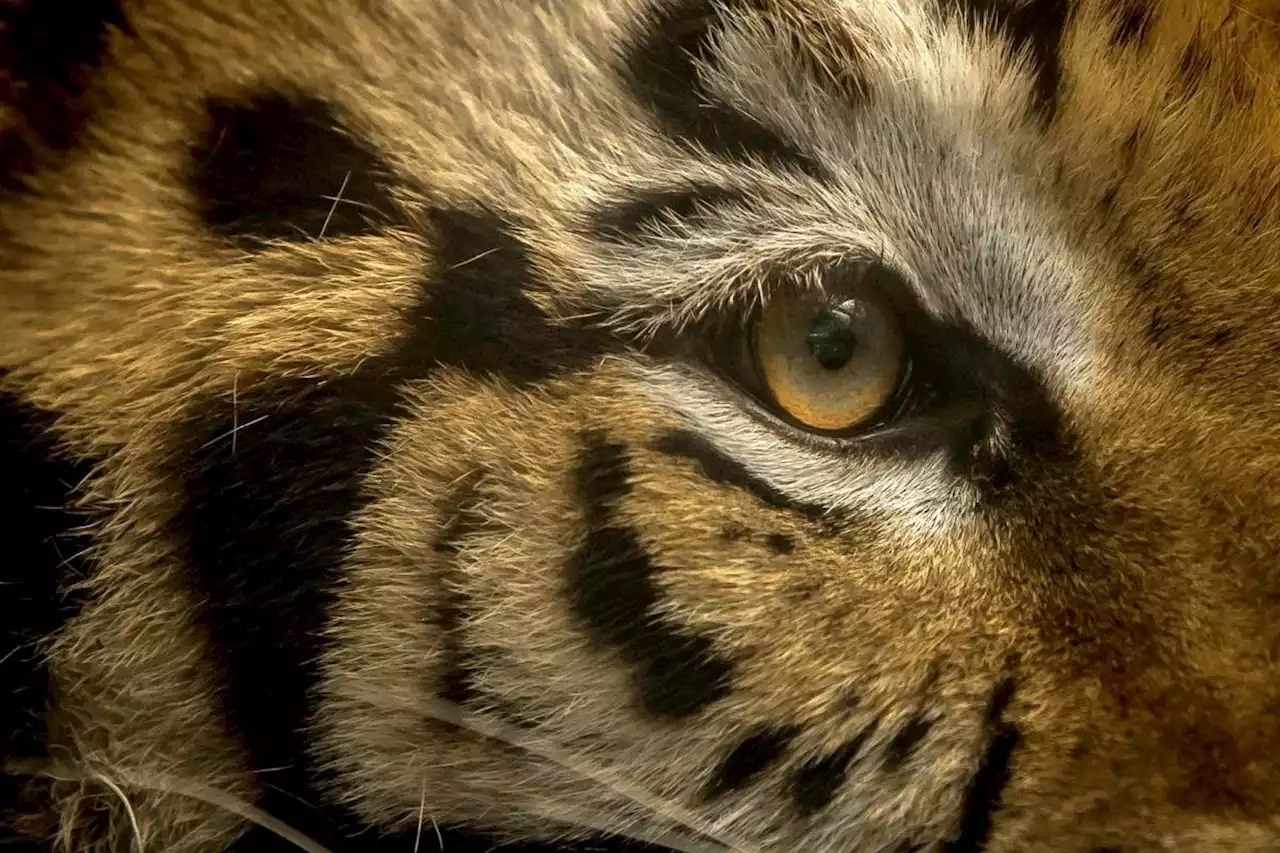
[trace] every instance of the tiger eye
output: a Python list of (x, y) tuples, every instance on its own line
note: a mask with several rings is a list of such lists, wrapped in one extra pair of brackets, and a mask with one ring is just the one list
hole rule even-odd
[(777, 295), (763, 308), (755, 329), (754, 348), (758, 371), (774, 401), (788, 415), (802, 425), (825, 433), (852, 429), (873, 417), (896, 392), (904, 364), (905, 347), (897, 316), (886, 301), (871, 293), (832, 297), (819, 293)]

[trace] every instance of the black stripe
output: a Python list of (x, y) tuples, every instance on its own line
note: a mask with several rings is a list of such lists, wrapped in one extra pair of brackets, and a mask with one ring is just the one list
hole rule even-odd
[(1116, 48), (1133, 48), (1140, 51), (1145, 45), (1147, 36), (1154, 20), (1155, 10), (1150, 0), (1123, 0), (1117, 13), (1111, 41), (1111, 45)]
[(630, 241), (662, 226), (670, 227), (674, 223), (689, 225), (714, 213), (717, 208), (747, 204), (747, 196), (742, 191), (709, 183), (695, 183), (658, 189), (624, 191), (621, 197), (598, 210), (593, 216), (592, 231), (595, 236), (605, 240), (620, 242)]
[(936, 721), (919, 713), (914, 715), (901, 726), (888, 743), (883, 760), (883, 769), (891, 771), (900, 768), (928, 734)]
[[(83, 595), (66, 587), (87, 576), (90, 563), (80, 554), (89, 542), (77, 529), (88, 520), (72, 506), (79, 484), (92, 471), (93, 463), (72, 458), (58, 444), (51, 431), (56, 415), (25, 403), (11, 393), (0, 391), (0, 469), (4, 484), (0, 491), (0, 543), (4, 543), (0, 566), (0, 682), (5, 696), (0, 702), (0, 768), (6, 760), (39, 759), (46, 755), (44, 718), (50, 701), (50, 676), (41, 643), (56, 634), (85, 604)], [(0, 773), (0, 844), (15, 844), (4, 813), (22, 807), (19, 801), (29, 796), (38, 798), (26, 807), (39, 809), (40, 785), (24, 792), (28, 779)]]
[(788, 554), (793, 552), (795, 548), (795, 542), (793, 537), (787, 534), (774, 532), (766, 535), (765, 540), (766, 546), (772, 551), (777, 554)]
[(775, 727), (771, 726), (757, 730), (742, 740), (724, 757), (703, 789), (702, 795), (705, 800), (714, 800), (730, 792), (742, 790), (751, 784), (763, 773), (785, 756), (787, 750), (799, 729), (793, 726)]
[(678, 140), (696, 143), (712, 153), (730, 159), (752, 159), (819, 177), (826, 175), (817, 162), (756, 119), (725, 103), (711, 92), (700, 77), (695, 61), (716, 64), (712, 49), (715, 33), (723, 26), (727, 12), (734, 8), (746, 9), (757, 5), (756, 0), (654, 0), (648, 18), (634, 42), (624, 50), (621, 73), (638, 98), (650, 108), (666, 133)]
[(1178, 68), (1179, 80), (1186, 94), (1192, 94), (1202, 85), (1212, 65), (1212, 58), (1201, 35), (1197, 33), (1191, 37), (1180, 58)]
[(5, 128), (0, 133), (0, 190), (15, 192), (23, 190), (22, 178), (44, 168), (51, 168), (76, 146), (95, 106), (94, 80), (108, 59), (111, 34), (131, 33), (121, 0), (15, 0), (0, 4), (0, 84), (0, 102), (6, 107)]
[(584, 433), (575, 476), (577, 496), (584, 510), (587, 534), (566, 565), (567, 595), (573, 612), (589, 637), (618, 650), (634, 668), (638, 704), (651, 716), (664, 719), (680, 719), (693, 715), (729, 694), (733, 668), (731, 662), (716, 654), (709, 638), (673, 626), (658, 613), (662, 594), (654, 576), (670, 570), (655, 564), (636, 531), (617, 522), (615, 507), (631, 490), (630, 458), (626, 446), (612, 441), (601, 431)]
[(943, 848), (946, 853), (982, 853), (989, 838), (994, 817), (1000, 807), (1003, 792), (1011, 777), (1011, 758), (1021, 739), (1021, 731), (1017, 725), (1004, 720), (1004, 715), (1015, 693), (1016, 685), (1013, 677), (1006, 677), (998, 683), (992, 693), (986, 715), (986, 729), (988, 736), (988, 746), (977, 771), (971, 780), (964, 802), (958, 838), (947, 840)]
[(294, 97), (268, 90), (242, 100), (217, 98), (206, 101), (207, 125), (191, 149), (188, 180), (199, 215), (212, 234), (247, 249), (259, 248), (265, 240), (311, 241), (319, 238), (334, 239), (375, 234), (387, 226), (407, 224), (387, 186), (395, 179), (392, 169), (372, 144), (343, 129), (335, 108), (315, 97)]
[(827, 807), (832, 801), (845, 781), (849, 765), (860, 753), (866, 742), (878, 727), (878, 720), (874, 720), (851, 739), (824, 756), (807, 763), (793, 774), (790, 781), (789, 793), (801, 817), (808, 817)]
[(531, 301), (526, 292), (537, 285), (525, 249), (494, 215), (438, 210), (432, 214), (437, 248), (434, 279), (424, 281), (420, 301), (403, 319), (409, 330), (399, 346), (384, 356), (368, 359), (353, 373), (329, 380), (273, 379), (207, 399), (189, 409), (172, 460), (172, 478), (182, 489), (169, 532), (181, 548), (222, 671), (224, 703), (254, 767), (287, 769), (272, 773), (263, 808), (288, 822), (315, 827), (315, 814), (297, 801), (320, 802), (308, 779), (302, 732), (328, 612), (343, 578), (342, 563), (352, 544), (351, 519), (367, 502), (362, 484), (393, 421), (400, 415), (405, 388), (442, 365), (505, 379), (518, 387), (594, 363), (601, 338), (590, 332), (555, 326)]
[(831, 513), (825, 508), (818, 505), (796, 501), (755, 476), (734, 460), (721, 452), (709, 440), (694, 432), (683, 429), (668, 429), (651, 444), (654, 450), (673, 457), (690, 460), (695, 463), (700, 474), (713, 482), (745, 490), (771, 508), (788, 510), (814, 520), (828, 519)]
[(1051, 123), (1056, 116), (1061, 98), (1062, 80), (1062, 44), (1075, 0), (942, 0), (944, 7), (978, 25), (994, 25), (1000, 35), (1029, 60), (1034, 77), (1032, 106), (1037, 117), (1045, 124)]

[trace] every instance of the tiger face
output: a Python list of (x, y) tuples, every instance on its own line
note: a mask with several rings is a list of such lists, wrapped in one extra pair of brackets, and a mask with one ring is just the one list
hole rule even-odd
[(43, 491), (9, 514), (21, 559), (2, 570), (15, 589), (5, 676), (21, 685), (9, 766), (38, 780), (16, 796), (17, 825), (71, 849), (257, 850), (271, 838), (350, 851), (422, 843), (424, 825), (476, 827), (512, 840), (614, 834), (699, 853), (930, 851), (934, 853), (1229, 853), (1280, 849), (1280, 257), (1280, 107), (1276, 11), (1270, 5), (1092, 0), (272, 0), (96, 2), (57, 22), (33, 3), (5, 10), (5, 191), (0, 203), (0, 365), (19, 436), (12, 452), (78, 521), (74, 531), (42, 527)]

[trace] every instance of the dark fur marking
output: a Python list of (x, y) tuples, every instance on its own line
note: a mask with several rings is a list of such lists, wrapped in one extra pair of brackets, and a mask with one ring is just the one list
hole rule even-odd
[(1034, 78), (1032, 108), (1042, 123), (1048, 126), (1056, 116), (1062, 93), (1062, 43), (1073, 7), (1073, 0), (1033, 0), (1024, 4), (1000, 0), (942, 0), (943, 6), (979, 25), (990, 22), (1015, 51), (1023, 53), (1028, 59)]
[(689, 460), (695, 463), (700, 474), (713, 482), (745, 490), (769, 507), (789, 510), (810, 519), (824, 519), (827, 515), (827, 510), (820, 506), (794, 501), (768, 484), (752, 475), (734, 460), (722, 453), (704, 437), (692, 431), (681, 429), (668, 429), (652, 445), (654, 450), (670, 456)]
[(1112, 35), (1111, 46), (1118, 49), (1130, 48), (1141, 50), (1145, 45), (1146, 39), (1154, 20), (1155, 10), (1150, 4), (1150, 0), (1125, 0), (1120, 8)]
[(592, 225), (593, 235), (605, 240), (623, 242), (633, 240), (658, 227), (670, 227), (673, 223), (696, 224), (698, 220), (714, 215), (716, 208), (732, 205), (743, 205), (747, 203), (747, 195), (739, 190), (706, 183), (698, 183), (692, 185), (632, 191), (595, 212)]
[(450, 570), (463, 543), (482, 529), (483, 521), (477, 510), (479, 499), (477, 487), (485, 475), (483, 471), (477, 471), (465, 478), (454, 487), (442, 506), (443, 524), (433, 543), (433, 550), (442, 555), (447, 565), (442, 568), (438, 591), (440, 597), (433, 615), (433, 621), (442, 634), (442, 656), (439, 695), (446, 700), (465, 707), (476, 698), (474, 666), (467, 653), (463, 632), (471, 608), (466, 592)]
[(718, 156), (733, 159), (753, 159), (820, 178), (826, 173), (812, 158), (754, 118), (728, 105), (711, 93), (700, 78), (696, 62), (715, 64), (716, 58), (712, 52), (714, 35), (730, 8), (752, 8), (755, 0), (731, 0), (727, 3), (708, 0), (655, 0), (649, 19), (640, 35), (624, 50), (621, 74), (638, 98), (654, 113), (664, 131), (678, 141), (695, 143)]
[(811, 816), (829, 805), (844, 782), (850, 763), (858, 756), (866, 742), (877, 728), (878, 720), (873, 720), (862, 731), (827, 755), (807, 763), (792, 775), (789, 787), (789, 793), (801, 817)]
[(433, 295), (427, 311), (430, 321), (418, 316), (412, 346), (432, 361), (523, 386), (562, 374), (591, 368), (601, 354), (620, 345), (605, 333), (587, 325), (553, 322), (527, 295), (546, 288), (534, 273), (527, 248), (494, 213), (444, 210), (427, 214), (437, 242), (438, 281), (431, 285)]
[(965, 798), (958, 837), (947, 840), (943, 847), (944, 853), (981, 853), (989, 838), (994, 817), (1000, 806), (1001, 797), (1011, 775), (1011, 758), (1021, 739), (1021, 732), (1018, 726), (1003, 719), (1017, 687), (1014, 680), (1010, 675), (1001, 680), (992, 692), (985, 719), (985, 727), (988, 734), (988, 745), (977, 771), (972, 778)]
[(666, 570), (656, 565), (635, 531), (617, 522), (615, 507), (631, 490), (630, 458), (626, 446), (612, 441), (601, 431), (584, 432), (576, 472), (576, 493), (585, 513), (586, 529), (584, 540), (567, 563), (567, 593), (572, 610), (586, 633), (596, 641), (618, 649), (633, 667), (638, 701), (645, 712), (656, 718), (674, 720), (692, 716), (725, 696), (730, 690), (733, 664), (717, 654), (708, 638), (674, 627), (656, 613), (662, 595), (654, 576)]
[(812, 599), (823, 589), (822, 582), (815, 580), (800, 580), (788, 584), (783, 590), (783, 595), (791, 602), (802, 603)]
[(915, 749), (922, 742), (936, 722), (936, 719), (930, 719), (921, 714), (916, 714), (907, 721), (893, 736), (886, 747), (882, 765), (885, 770), (895, 770), (900, 768)]
[(1118, 191), (1117, 187), (1110, 187), (1101, 196), (1098, 203), (1099, 211), (1104, 218), (1109, 218), (1115, 208)]
[(1180, 59), (1178, 69), (1178, 75), (1186, 93), (1190, 94), (1200, 86), (1208, 72), (1212, 62), (1210, 54), (1205, 47), (1201, 36), (1196, 34), (1188, 43)]
[(795, 548), (795, 542), (792, 536), (785, 534), (775, 532), (767, 534), (765, 540), (767, 547), (775, 553), (780, 554), (788, 554), (793, 552)]
[(1127, 170), (1132, 168), (1136, 162), (1138, 149), (1141, 140), (1142, 132), (1141, 127), (1137, 127), (1131, 132), (1122, 145), (1121, 152)]
[(704, 788), (702, 796), (706, 800), (713, 800), (731, 792), (742, 790), (752, 784), (759, 776), (784, 757), (790, 744), (799, 731), (795, 726), (761, 728), (742, 740), (725, 756)]
[(1246, 209), (1244, 218), (1249, 230), (1256, 231), (1261, 228), (1265, 219), (1274, 215), (1277, 208), (1277, 202), (1280, 197), (1280, 181), (1272, 182), (1252, 206)]
[(872, 88), (867, 70), (866, 47), (855, 40), (846, 29), (806, 21), (804, 36), (798, 36), (793, 30), (777, 36), (786, 39), (790, 48), (809, 78), (825, 90), (833, 91), (837, 99), (852, 107), (865, 107), (870, 103)]
[(742, 540), (751, 538), (751, 531), (743, 524), (736, 522), (727, 522), (722, 527), (720, 531), (720, 535), (723, 540), (731, 542), (743, 541)]
[[(0, 682), (5, 692), (0, 704), (0, 768), (6, 759), (34, 759), (46, 756), (44, 716), (49, 704), (49, 674), (41, 645), (78, 614), (84, 603), (83, 595), (67, 587), (86, 577), (91, 566), (80, 554), (87, 543), (76, 529), (88, 520), (72, 506), (78, 486), (94, 465), (69, 457), (50, 432), (56, 415), (26, 404), (9, 392), (0, 391), (0, 474), (4, 484), (0, 491), (0, 539), (5, 549), (0, 561)], [(0, 846), (15, 843), (4, 813), (24, 807), (41, 810), (41, 804), (24, 796), (36, 797), (43, 784), (26, 791), (28, 779), (0, 772)]]
[(1157, 348), (1163, 346), (1168, 336), (1178, 325), (1178, 320), (1170, 317), (1164, 306), (1157, 306), (1152, 309), (1147, 325), (1146, 334), (1147, 341), (1150, 345)]
[(1183, 191), (1177, 203), (1173, 208), (1170, 225), (1184, 231), (1190, 230), (1199, 226), (1204, 218), (1197, 210), (1197, 197), (1195, 192), (1188, 188)]
[(371, 144), (345, 131), (333, 105), (314, 97), (293, 98), (270, 90), (242, 101), (213, 98), (204, 103), (209, 124), (192, 147), (188, 180), (199, 215), (212, 234), (246, 248), (260, 248), (266, 240), (308, 241), (320, 238), (331, 239), (372, 235), (388, 226), (406, 224), (385, 184), (394, 179), (391, 168)]
[(6, 106), (6, 127), (0, 133), (0, 191), (21, 192), (24, 187), (23, 178), (46, 168), (54, 168), (69, 151), (74, 150), (95, 106), (94, 79), (107, 62), (112, 33), (132, 34), (121, 0), (79, 0), (72, 2), (53, 0), (18, 0), (0, 4), (0, 70), (0, 102)]
[(271, 379), (241, 392), (233, 403), (230, 394), (209, 398), (187, 411), (183, 435), (171, 462), (173, 481), (182, 487), (170, 534), (180, 546), (221, 666), (226, 708), (254, 767), (293, 768), (272, 774), (273, 787), (261, 807), (295, 825), (314, 825), (314, 815), (297, 800), (321, 801), (306, 778), (302, 724), (307, 716), (327, 612), (343, 577), (342, 563), (353, 542), (349, 521), (367, 502), (361, 485), (375, 461), (379, 445), (400, 413), (405, 387), (443, 365), (495, 376), (522, 387), (593, 362), (599, 339), (592, 333), (553, 326), (528, 298), (525, 291), (537, 285), (523, 247), (494, 215), (443, 210), (432, 213), (437, 242), (436, 279), (424, 281), (419, 304), (405, 313), (406, 334), (392, 351), (365, 360), (353, 374), (321, 381), (295, 378)]
[[(201, 616), (221, 660), (224, 703), (255, 767), (290, 768), (272, 774), (273, 784), (312, 802), (305, 772), (305, 738), (300, 730), (309, 710), (308, 693), (315, 681), (326, 615), (342, 579), (341, 563), (352, 542), (347, 520), (363, 505), (362, 481), (373, 461), (373, 450), (386, 433), (398, 394), (393, 380), (363, 370), (351, 377), (319, 383), (283, 379), (239, 395), (235, 405), (223, 398), (209, 400), (188, 412), (185, 445), (174, 460), (174, 476), (184, 487), (180, 507), (172, 522), (173, 536), (183, 547), (198, 600), (204, 600)], [(282, 819), (313, 820), (292, 798), (269, 789), (263, 806)], [(233, 448), (229, 436), (235, 424), (260, 421), (240, 432)]]

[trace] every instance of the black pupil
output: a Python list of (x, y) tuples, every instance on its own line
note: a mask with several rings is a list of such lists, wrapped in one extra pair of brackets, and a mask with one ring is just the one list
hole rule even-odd
[(815, 319), (807, 335), (807, 344), (810, 351), (821, 367), (827, 370), (837, 370), (845, 366), (856, 352), (858, 340), (853, 328), (854, 318), (841, 307), (830, 307), (822, 310)]

